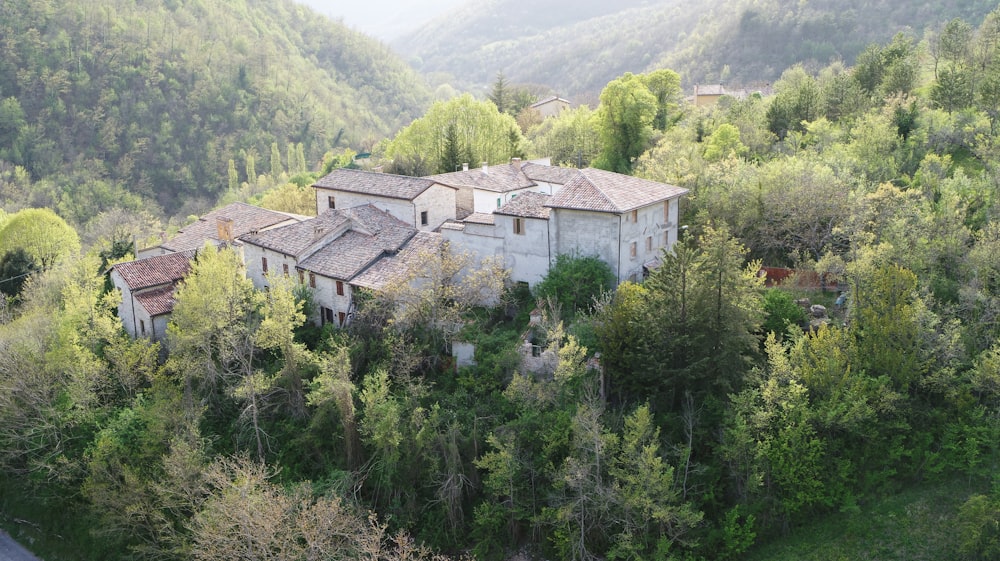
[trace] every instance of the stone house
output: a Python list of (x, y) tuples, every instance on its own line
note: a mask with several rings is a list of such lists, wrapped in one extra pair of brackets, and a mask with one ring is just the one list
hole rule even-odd
[(440, 234), (421, 231), (372, 203), (350, 208), (327, 209), (314, 219), (242, 237), (247, 274), (257, 288), (266, 289), (269, 275), (279, 274), (292, 277), (311, 288), (317, 309), (316, 316), (308, 319), (322, 325), (333, 323), (338, 326), (347, 325), (354, 311), (356, 291), (361, 288), (378, 290), (407, 271), (407, 265), (422, 249), (440, 245)]
[[(518, 158), (512, 158), (510, 163), (491, 166), (484, 163), (481, 167), (430, 176), (429, 179), (457, 188), (462, 199), (472, 201), (472, 213), (492, 213), (521, 193), (532, 192), (552, 194), (575, 175), (573, 169), (549, 166), (546, 160), (535, 162), (523, 162)], [(456, 218), (465, 217), (460, 212)]]
[(513, 281), (534, 285), (546, 275), (550, 266), (560, 254), (596, 256), (609, 265), (618, 282), (641, 279), (651, 269), (658, 267), (661, 250), (671, 248), (677, 239), (678, 200), (689, 191), (679, 187), (596, 169), (568, 170), (574, 177), (552, 193), (522, 192), (490, 214), (476, 213), (463, 220), (443, 225), (442, 236), (455, 246), (466, 249), (480, 256), (503, 256)]
[(160, 245), (139, 251), (140, 259), (112, 266), (108, 273), (112, 283), (123, 294), (119, 308), (119, 316), (127, 332), (133, 337), (149, 337), (156, 340), (164, 339), (168, 322), (174, 306), (173, 289), (190, 268), (190, 261), (207, 242), (216, 246), (229, 245), (238, 251), (242, 248), (236, 237), (253, 232), (263, 231), (304, 220), (305, 217), (269, 210), (243, 203), (233, 203), (208, 213), (184, 228), (172, 239), (163, 241)]
[(461, 208), (465, 208), (467, 215), (471, 210), (471, 197), (462, 201), (456, 188), (437, 181), (432, 177), (420, 178), (351, 169), (340, 168), (321, 178), (313, 186), (316, 194), (317, 214), (330, 209), (346, 209), (363, 205), (373, 205), (418, 230), (433, 231), (446, 221), (455, 219)]
[(156, 340), (165, 340), (167, 323), (174, 304), (174, 287), (190, 271), (190, 261), (194, 256), (194, 251), (165, 254), (135, 261), (117, 264), (111, 267), (109, 274), (111, 282), (123, 294), (118, 309), (118, 314), (127, 333), (133, 337), (146, 337)]
[(547, 118), (556, 116), (562, 111), (571, 107), (573, 105), (570, 101), (554, 95), (541, 100), (531, 105), (530, 108), (535, 109), (543, 118)]

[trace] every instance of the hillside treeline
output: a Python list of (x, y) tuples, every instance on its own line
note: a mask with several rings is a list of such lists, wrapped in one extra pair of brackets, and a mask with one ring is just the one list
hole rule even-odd
[[(4, 177), (0, 204), (9, 211), (28, 206), (59, 207), (63, 216), (84, 221), (113, 206), (136, 209), (154, 205), (168, 216), (210, 209), (230, 184), (227, 160), (238, 161), (239, 181), (255, 182), (254, 161), (262, 169), (270, 169), (270, 145), (302, 144), (305, 160), (314, 165), (330, 148), (374, 142), (423, 112), (429, 96), (421, 80), (381, 44), (290, 1), (247, 2), (113, 1), (76, 0), (58, 5), (42, 0), (15, 0), (0, 5), (0, 171)], [(23, 168), (34, 185), (29, 188), (14, 179), (15, 167)]]
[(628, 2), (547, 2), (542, 4), (513, 0), (485, 3), (477, 2), (459, 13), (437, 20), (394, 44), (421, 72), (448, 76), (448, 80), (471, 89), (487, 86), (497, 71), (503, 71), (513, 82), (546, 84), (565, 97), (580, 101), (592, 99), (608, 81), (625, 72), (637, 73), (667, 67), (681, 73), (687, 92), (696, 84), (723, 82), (734, 87), (774, 82), (784, 69), (801, 62), (817, 69), (833, 60), (852, 61), (870, 42), (884, 43), (901, 30), (919, 33), (958, 17), (975, 25), (996, 5), (986, 0), (965, 0), (953, 2), (908, 2), (904, 0), (800, 1), (796, 0)]

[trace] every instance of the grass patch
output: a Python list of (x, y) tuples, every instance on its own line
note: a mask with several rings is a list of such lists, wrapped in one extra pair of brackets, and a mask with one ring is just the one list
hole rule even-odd
[(960, 506), (973, 494), (986, 492), (988, 484), (970, 485), (966, 477), (942, 484), (931, 484), (910, 488), (862, 507), (859, 512), (837, 513), (807, 522), (793, 529), (789, 535), (760, 544), (747, 553), (744, 559), (748, 561), (933, 561), (956, 558), (955, 521)]

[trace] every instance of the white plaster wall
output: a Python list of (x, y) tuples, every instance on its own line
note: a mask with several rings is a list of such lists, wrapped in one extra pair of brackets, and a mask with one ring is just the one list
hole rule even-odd
[(122, 297), (118, 307), (118, 316), (122, 322), (125, 331), (133, 338), (135, 338), (138, 324), (135, 320), (135, 305), (132, 297), (132, 293), (116, 269), (112, 269), (110, 273), (110, 278), (114, 286), (119, 290)]
[(328, 196), (335, 196), (336, 209), (347, 209), (352, 207), (370, 204), (408, 224), (415, 227), (419, 227), (419, 214), (415, 214), (414, 206), (411, 201), (405, 200), (381, 197), (371, 195), (324, 189), (316, 189), (317, 205), (317, 214), (329, 210), (328, 201)]
[[(433, 231), (446, 221), (456, 219), (456, 189), (436, 184), (426, 190), (414, 199), (415, 215), (414, 226), (420, 230)], [(428, 225), (424, 226), (420, 224), (420, 214), (424, 211), (428, 211)]]
[(522, 218), (522, 234), (514, 233), (514, 225), (515, 217), (503, 215), (494, 215), (497, 234), (503, 236), (504, 242), (503, 250), (505, 257), (505, 265), (510, 269), (512, 282), (527, 282), (529, 286), (533, 286), (544, 278), (548, 271), (550, 263), (548, 221), (542, 219)]
[(167, 327), (171, 314), (162, 314), (147, 321), (147, 327), (152, 323), (152, 330), (153, 328), (152, 339), (159, 341), (165, 341), (167, 334)]
[[(619, 276), (619, 282), (626, 280), (642, 280), (644, 263), (659, 257), (663, 248), (669, 249), (676, 240), (676, 201), (671, 201), (669, 212), (670, 220), (664, 217), (664, 204), (661, 202), (638, 209), (636, 222), (631, 220), (631, 212), (623, 214), (621, 244), (622, 267)], [(634, 241), (636, 245), (636, 257), (631, 257), (631, 245)], [(648, 247), (646, 238), (652, 238), (652, 248)]]
[[(619, 239), (621, 219), (618, 215), (605, 213), (564, 209), (552, 209), (550, 217), (550, 254), (553, 260), (560, 254), (566, 254), (582, 256), (595, 256), (606, 262), (619, 280), (623, 278), (620, 273), (620, 265), (627, 265), (619, 262), (619, 250), (622, 244)], [(627, 259), (627, 252), (623, 257)]]

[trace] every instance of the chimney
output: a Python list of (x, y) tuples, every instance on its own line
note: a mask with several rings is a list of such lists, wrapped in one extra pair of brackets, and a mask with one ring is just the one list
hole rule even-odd
[(488, 162), (484, 162), (486, 161), (482, 162), (482, 170), (484, 174), (487, 174), (488, 172)]
[(520, 169), (521, 159), (518, 157), (512, 157), (510, 160), (511, 165), (515, 167), (515, 169)]
[(217, 217), (217, 238), (224, 243), (233, 243), (233, 220), (225, 217)]
[(326, 228), (323, 226), (319, 225), (315, 225), (314, 228), (314, 237), (317, 238), (321, 236), (326, 232)]
[(462, 171), (468, 171), (469, 169), (469, 165), (467, 162), (462, 164)]

